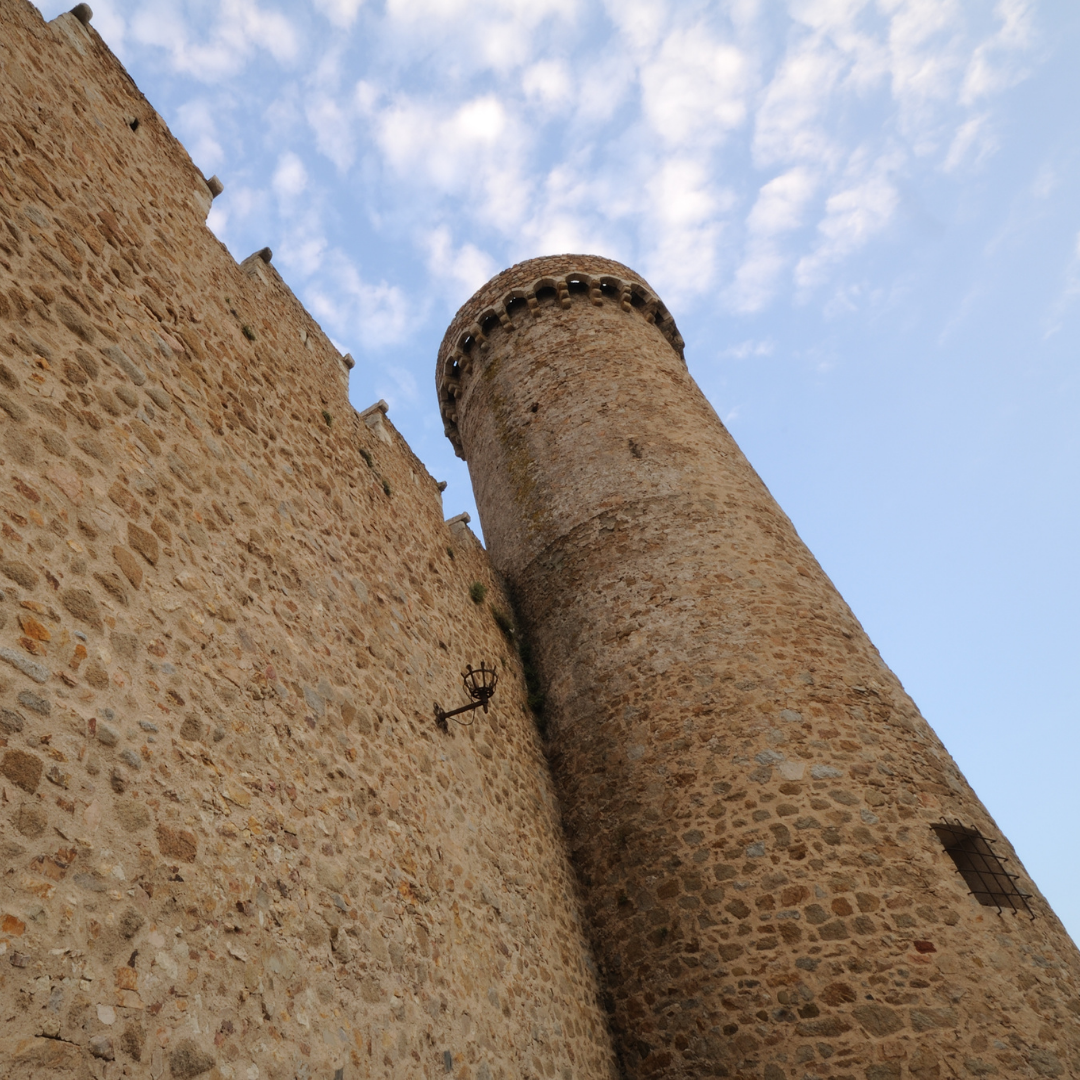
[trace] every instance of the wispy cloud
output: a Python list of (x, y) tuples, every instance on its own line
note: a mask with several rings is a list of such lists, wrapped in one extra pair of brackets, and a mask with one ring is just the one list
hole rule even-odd
[(763, 357), (771, 355), (775, 350), (775, 343), (770, 339), (761, 340), (747, 339), (735, 345), (730, 346), (723, 350), (719, 355), (721, 359), (729, 359), (742, 360), (754, 357)]
[(273, 189), (280, 199), (290, 201), (302, 193), (308, 185), (308, 174), (304, 164), (300, 157), (294, 151), (285, 151), (279, 158), (272, 180)]
[(426, 234), (422, 241), (428, 252), (427, 267), (440, 291), (445, 291), (456, 305), (460, 305), (500, 268), (490, 255), (470, 243), (454, 246), (449, 227), (442, 225)]
[[(237, 139), (267, 160), (263, 174), (239, 176), (213, 210), (212, 227), (231, 238), (259, 223), (276, 234), (282, 263), (302, 275), (340, 321), (362, 287), (374, 322), (364, 331), (370, 340), (389, 341), (403, 331), (391, 276), (376, 286), (355, 265), (336, 280), (334, 232), (345, 218), (406, 247), (438, 295), (457, 297), (502, 263), (547, 251), (592, 249), (633, 261), (670, 300), (686, 307), (718, 297), (729, 310), (749, 316), (792, 301), (843, 309), (848, 264), (889, 233), (909, 177), (927, 169), (957, 185), (992, 160), (1000, 141), (995, 102), (1035, 64), (1038, 36), (1032, 0), (1000, 0), (990, 12), (959, 0), (792, 0), (785, 10), (737, 0), (706, 7), (655, 0), (597, 0), (574, 6), (551, 0), (322, 0), (286, 5), (270, 0), (226, 0), (209, 10), (190, 0), (101, 0), (118, 33), (142, 49), (156, 50), (174, 70), (214, 89), (191, 95), (178, 111), (178, 127), (202, 168), (224, 170)], [(248, 73), (261, 71), (260, 130), (245, 129), (238, 117), (253, 105)], [(351, 203), (334, 205), (334, 183), (348, 191)]]
[(314, 0), (315, 7), (336, 27), (343, 29), (349, 29), (356, 20), (364, 0)]
[(299, 35), (293, 23), (278, 11), (261, 6), (254, 0), (222, 0), (214, 9), (214, 16), (208, 19), (206, 9), (194, 4), (152, 0), (137, 7), (130, 24), (131, 34), (140, 44), (158, 46), (169, 54), (174, 69), (208, 82), (217, 82), (240, 71), (256, 51), (265, 51), (279, 64), (288, 65), (297, 59), (300, 49)]
[(400, 342), (405, 336), (411, 315), (415, 314), (416, 301), (411, 301), (402, 289), (385, 281), (366, 281), (350, 257), (335, 249), (327, 254), (322, 279), (305, 288), (305, 298), (313, 314), (343, 340), (360, 340), (367, 348), (379, 348)]
[(829, 197), (825, 205), (825, 215), (818, 225), (818, 243), (814, 250), (800, 259), (795, 270), (796, 285), (804, 294), (824, 281), (831, 267), (861, 248), (890, 223), (899, 204), (899, 193), (889, 177), (886, 169), (878, 168), (869, 176)]
[(802, 165), (772, 179), (762, 187), (746, 222), (747, 244), (745, 257), (735, 274), (729, 295), (730, 302), (737, 311), (754, 312), (762, 309), (770, 302), (778, 287), (781, 276), (791, 263), (791, 256), (782, 245), (784, 235), (802, 227), (806, 222), (807, 211), (818, 185), (816, 174)]
[(713, 37), (707, 27), (698, 25), (674, 30), (665, 37), (656, 57), (643, 66), (640, 77), (642, 106), (646, 121), (662, 142), (674, 147), (718, 142), (745, 122), (747, 115), (747, 99), (751, 86), (750, 66), (745, 55), (733, 44)]

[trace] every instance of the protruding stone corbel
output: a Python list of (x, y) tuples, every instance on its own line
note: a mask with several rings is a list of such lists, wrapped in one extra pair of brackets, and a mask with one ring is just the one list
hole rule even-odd
[(89, 28), (93, 15), (93, 11), (89, 4), (85, 3), (79, 3), (69, 12), (84, 26)]
[(566, 279), (560, 279), (556, 284), (557, 300), (561, 307), (565, 309), (570, 307), (571, 301), (570, 301), (568, 284)]
[(258, 258), (262, 260), (266, 264), (270, 264), (272, 260), (273, 254), (271, 248), (265, 246), (264, 248), (255, 253)]
[(341, 358), (341, 360), (347, 370), (351, 371), (355, 366), (355, 360), (351, 353), (346, 352)]
[(210, 191), (212, 199), (216, 199), (224, 190), (223, 183), (216, 174), (206, 180), (207, 187)]
[(383, 442), (387, 444), (392, 444), (392, 438), (383, 421), (388, 411), (388, 404), (384, 399), (358, 413), (360, 417), (372, 432)]
[(388, 413), (388, 404), (384, 399), (380, 399), (379, 401), (359, 412), (359, 417), (367, 422), (370, 420), (377, 422)]
[(603, 298), (600, 283), (594, 280), (589, 287), (589, 296), (592, 304), (599, 307), (603, 305)]

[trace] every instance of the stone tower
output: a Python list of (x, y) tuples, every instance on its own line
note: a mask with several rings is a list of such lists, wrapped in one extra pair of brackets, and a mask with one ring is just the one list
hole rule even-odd
[(490, 556), (510, 586), (547, 695), (544, 716), (569, 849), (578, 874), (618, 1056), (627, 1077), (861, 1078), (895, 1080), (980, 1076), (1059, 1077), (1080, 1075), (1080, 956), (1004, 837), (688, 374), (676, 325), (647, 283), (609, 259), (571, 255), (531, 260), (495, 276), (459, 311), (439, 350), (437, 382), (446, 433), (469, 464)]

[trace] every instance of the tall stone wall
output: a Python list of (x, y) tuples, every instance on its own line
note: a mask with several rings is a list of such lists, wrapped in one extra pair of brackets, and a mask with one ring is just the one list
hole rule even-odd
[[(508, 604), (482, 550), (465, 527), (444, 524), (438, 488), (378, 408), (360, 417), (348, 406), (344, 361), (262, 257), (238, 265), (205, 227), (208, 185), (92, 28), (68, 14), (47, 25), (23, 0), (0, 0), (0, 1006), (0, 1077), (409, 1078), (450, 1075), (475, 1080), (612, 1076), (612, 1060), (549, 780), (512, 648), (491, 610)], [(432, 702), (461, 703), (460, 669), (486, 658), (503, 673), (491, 713), (444, 736), (432, 722)], [(469, 597), (474, 581), (489, 589), (482, 604)]]
[[(622, 1063), (629, 1077), (737, 1077), (758, 1080), (944, 1080), (951, 1077), (1080, 1077), (1080, 960), (1077, 950), (978, 799), (689, 376), (675, 323), (647, 284), (624, 266), (592, 256), (563, 256), (526, 262), (497, 276), (463, 307), (443, 340), (437, 379), (447, 434), (468, 461), (492, 562), (508, 578), (546, 684), (552, 761)], [(1014, 895), (1004, 914), (975, 900), (932, 826), (947, 818), (994, 839), (1036, 919)]]

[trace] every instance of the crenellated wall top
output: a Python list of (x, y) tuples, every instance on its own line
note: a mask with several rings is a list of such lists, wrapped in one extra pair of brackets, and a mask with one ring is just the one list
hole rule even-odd
[(496, 275), (460, 308), (443, 339), (438, 356), (436, 382), (444, 431), (459, 457), (465, 457), (458, 428), (457, 402), (477, 356), (486, 349), (489, 337), (498, 328), (513, 332), (521, 319), (540, 318), (545, 307), (569, 308), (575, 299), (594, 305), (617, 304), (630, 315), (640, 317), (657, 328), (682, 359), (685, 345), (672, 316), (646, 281), (625, 265), (601, 256), (566, 254), (536, 258), (519, 263)]

